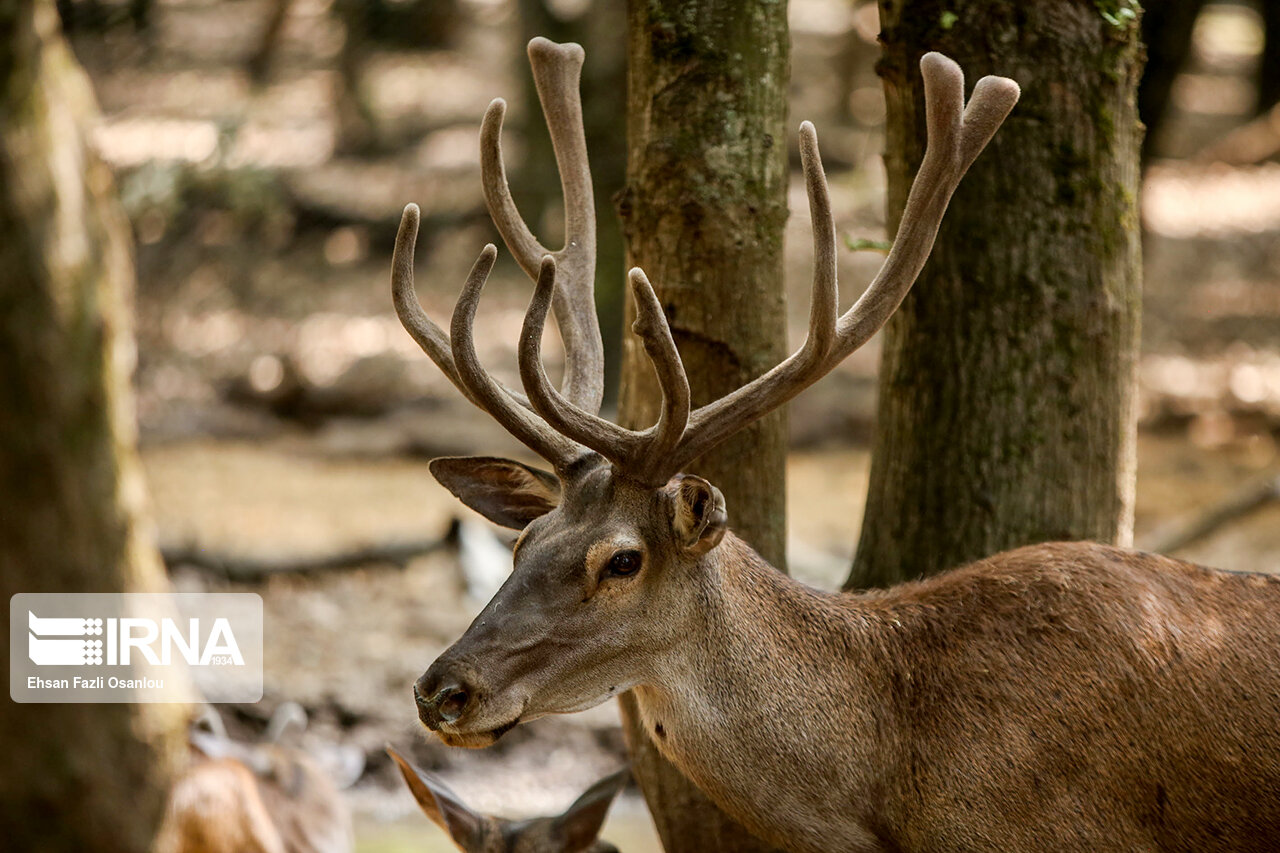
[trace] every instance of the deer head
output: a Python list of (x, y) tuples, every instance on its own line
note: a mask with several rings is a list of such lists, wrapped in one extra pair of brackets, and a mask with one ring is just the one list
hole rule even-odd
[(618, 853), (614, 846), (597, 838), (612, 802), (625, 786), (630, 773), (625, 769), (599, 780), (586, 791), (561, 815), (517, 821), (493, 817), (472, 810), (440, 779), (418, 768), (389, 746), (385, 749), (396, 763), (409, 789), (427, 817), (447, 833), (464, 853), (506, 853), (510, 851), (524, 853)]
[[(720, 569), (729, 518), (724, 498), (714, 485), (681, 469), (725, 439), (796, 396), (869, 339), (900, 304), (928, 257), (945, 209), (960, 179), (1019, 97), (1015, 82), (990, 76), (979, 80), (966, 107), (961, 68), (937, 52), (922, 57), (929, 143), (891, 250), (876, 278), (848, 312), (838, 316), (834, 225), (814, 127), (807, 121), (800, 126), (800, 148), (814, 230), (815, 267), (808, 337), (783, 363), (723, 398), (692, 410), (688, 382), (662, 306), (641, 269), (628, 273), (637, 315), (634, 328), (657, 375), (663, 398), (658, 423), (644, 431), (626, 430), (598, 416), (602, 396), (601, 343), (593, 302), (594, 214), (578, 90), (582, 48), (534, 38), (527, 49), (562, 177), (566, 214), (566, 244), (556, 253), (541, 247), (515, 209), (505, 177), (499, 139), (505, 102), (491, 102), (481, 129), (482, 177), (489, 212), (521, 267), (537, 282), (519, 341), (519, 370), (525, 394), (500, 385), (478, 364), (472, 327), (481, 291), (497, 255), (494, 245), (486, 245), (466, 281), (447, 335), (425, 315), (413, 290), (413, 256), (418, 224), (417, 206), (406, 207), (397, 238), (391, 278), (396, 309), (407, 330), (464, 395), (550, 464), (551, 472), (492, 457), (442, 458), (430, 464), (436, 478), (467, 505), (501, 525), (522, 531), (515, 548), (513, 574), (463, 635), (414, 685), (420, 720), (450, 745), (485, 747), (518, 723), (543, 715), (584, 710), (651, 678), (667, 650), (678, 644), (700, 607), (701, 580)], [(544, 372), (539, 345), (548, 313), (554, 313), (566, 350), (565, 380), (557, 390)]]

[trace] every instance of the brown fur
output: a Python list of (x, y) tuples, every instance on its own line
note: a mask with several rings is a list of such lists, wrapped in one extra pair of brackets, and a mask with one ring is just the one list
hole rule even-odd
[(285, 846), (263, 803), (254, 774), (242, 763), (234, 759), (202, 759), (176, 782), (170, 793), (165, 816), (156, 844), (157, 853), (285, 853)]
[[(1280, 580), (1210, 571), (1169, 559), (1086, 543), (1037, 546), (1003, 554), (934, 579), (858, 596), (821, 596), (785, 579), (737, 543), (742, 562), (721, 574), (704, 627), (711, 651), (680, 657), (689, 682), (706, 679), (698, 714), (679, 692), (647, 685), (636, 691), (645, 722), (664, 724), (658, 747), (732, 813), (760, 834), (791, 849), (946, 850), (1274, 850), (1280, 828)], [(732, 665), (694, 668), (705, 659)]]
[(195, 752), (192, 764), (172, 787), (155, 847), (156, 853), (351, 853), (353, 842), (349, 813), (337, 789), (318, 766), (299, 750), (269, 744), (233, 745), (234, 755), (211, 757)]
[[(567, 485), (562, 502), (526, 528), (513, 576), (467, 632), (418, 682), (424, 696), (444, 679), (457, 679), (477, 696), (455, 722), (428, 719), (447, 742), (487, 745), (516, 721), (586, 708), (631, 687), (657, 748), (731, 814), (768, 841), (793, 850), (1187, 850), (1273, 851), (1280, 839), (1280, 578), (1210, 570), (1162, 557), (1087, 542), (1024, 547), (924, 581), (857, 595), (819, 593), (779, 573), (730, 533), (702, 555), (679, 538), (687, 488), (676, 482), (658, 491), (628, 483), (603, 464)], [(644, 568), (633, 577), (588, 577), (586, 554), (606, 542), (644, 543)]]

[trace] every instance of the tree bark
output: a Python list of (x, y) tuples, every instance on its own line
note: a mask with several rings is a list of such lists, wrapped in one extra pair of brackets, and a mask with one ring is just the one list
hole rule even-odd
[(943, 223), (930, 262), (885, 332), (877, 425), (866, 514), (848, 587), (883, 586), (938, 571), (1021, 544), (1081, 538), (1128, 545), (1131, 540), (1135, 468), (1134, 377), (1140, 313), (1140, 248), (1137, 197), (1140, 130), (1134, 101), (1140, 66), (1138, 23), (1129, 0), (984, 0), (957, 6), (944, 0), (881, 0), (890, 220), (897, 223), (926, 138), (918, 60), (926, 50), (939, 50), (960, 62), (970, 84), (986, 73), (1016, 78), (1023, 90), (1021, 102), (963, 180)]
[[(127, 224), (114, 200), (111, 175), (85, 144), (96, 110), (88, 84), (60, 36), (52, 2), (7, 3), (0, 17), (0, 354), (0, 566), (5, 599), (19, 592), (94, 592), (161, 591), (166, 580), (142, 522), (142, 484), (134, 456), (135, 431), (128, 375), (134, 353), (127, 299), (133, 283)], [(0, 713), (0, 750), (7, 767), (0, 784), (0, 833), (6, 849), (52, 851), (147, 851), (160, 816), (169, 767), (182, 756), (178, 706), (113, 704), (19, 704), (6, 700)]]
[[(707, 403), (760, 374), (784, 358), (786, 341), (782, 243), (787, 210), (786, 99), (789, 70), (789, 45), (785, 2), (722, 0), (630, 0), (628, 27), (628, 183), (619, 204), (630, 264), (645, 269), (662, 302), (688, 372), (694, 406)], [(784, 566), (785, 521), (784, 508), (785, 419), (779, 412), (748, 428), (690, 467), (723, 490), (734, 529), (776, 566)], [(630, 696), (621, 701), (634, 770), (667, 851), (764, 850), (768, 847), (726, 816), (659, 754), (637, 721)], [(629, 428), (647, 427), (656, 421), (659, 398), (653, 371), (635, 337), (625, 336), (619, 419)], [(635, 315), (628, 299), (628, 323)]]

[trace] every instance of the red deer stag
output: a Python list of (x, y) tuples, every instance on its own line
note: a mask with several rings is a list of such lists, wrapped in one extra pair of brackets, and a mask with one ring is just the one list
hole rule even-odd
[[(497, 523), (521, 530), (510, 578), (457, 642), (436, 660), (414, 686), (419, 718), (448, 744), (481, 748), (524, 720), (585, 709), (630, 689), (657, 748), (724, 809), (765, 840), (796, 851), (1047, 850), (1274, 851), (1280, 843), (1280, 578), (1213, 571), (1154, 555), (1089, 543), (1045, 544), (1004, 553), (923, 581), (861, 594), (820, 594), (773, 569), (727, 528), (727, 507), (714, 485), (680, 470), (726, 437), (791, 399), (868, 339), (898, 306), (924, 264), (956, 184), (1015, 104), (1019, 88), (998, 76), (979, 80), (966, 108), (961, 70), (939, 53), (922, 57), (928, 143), (892, 248), (878, 276), (850, 310), (837, 318), (834, 228), (813, 127), (801, 125), (801, 151), (814, 225), (816, 258), (809, 337), (786, 361), (728, 396), (691, 411), (688, 384), (661, 306), (641, 270), (630, 271), (639, 335), (660, 381), (664, 401), (655, 427), (628, 431), (598, 417), (600, 348), (592, 306), (592, 206), (576, 89), (582, 50), (535, 39), (528, 49), (563, 177), (567, 213), (566, 248), (551, 254), (536, 242), (511, 203), (498, 146), (503, 102), (490, 105), (481, 132), (483, 183), (491, 214), (518, 262), (537, 282), (518, 350), (526, 397), (497, 383), (479, 366), (471, 334), (476, 305), (497, 251), (487, 245), (463, 288), (448, 337), (424, 315), (413, 292), (411, 265), (419, 215), (407, 207), (397, 240), (392, 273), (395, 304), (405, 326), (463, 393), (553, 466), (554, 474), (497, 458), (437, 458), (431, 471), (460, 500)], [(540, 362), (540, 337), (550, 304), (566, 342), (564, 389), (552, 388)]]
[(618, 853), (617, 848), (597, 838), (613, 800), (625, 786), (630, 771), (622, 770), (598, 781), (585, 792), (561, 815), (516, 821), (492, 817), (473, 811), (438, 778), (417, 768), (393, 748), (387, 747), (386, 751), (393, 758), (413, 796), (429, 819), (446, 832), (464, 853)]

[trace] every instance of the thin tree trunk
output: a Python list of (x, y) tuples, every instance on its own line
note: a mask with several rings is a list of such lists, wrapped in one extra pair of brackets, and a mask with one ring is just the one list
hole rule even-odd
[(881, 0), (890, 220), (896, 222), (923, 151), (924, 129), (918, 59), (925, 50), (940, 50), (963, 65), (969, 87), (984, 73), (1001, 73), (1022, 84), (1022, 101), (959, 186), (923, 274), (885, 331), (880, 400), (866, 515), (848, 587), (880, 586), (928, 574), (1018, 545), (1049, 540), (1088, 539), (1124, 544), (1131, 542), (1135, 462), (1134, 375), (1140, 311), (1140, 249), (1137, 200), (1140, 130), (1134, 102), (1140, 67), (1137, 19), (1125, 13), (1130, 0), (985, 0), (958, 5), (940, 0)]
[(1275, 0), (1263, 0), (1260, 5), (1263, 19), (1264, 41), (1257, 74), (1258, 94), (1255, 106), (1255, 115), (1265, 114), (1280, 102), (1280, 4)]
[[(628, 184), (619, 205), (631, 263), (643, 267), (657, 290), (688, 370), (694, 405), (705, 404), (769, 369), (786, 355), (782, 241), (787, 211), (786, 100), (789, 71), (789, 46), (785, 2), (742, 3), (737, 0), (633, 0), (629, 3)], [(785, 534), (784, 496), (785, 420), (780, 414), (769, 417), (696, 462), (690, 470), (708, 478), (724, 492), (733, 528), (775, 565), (783, 567)], [(763, 850), (768, 848), (723, 814), (654, 749), (647, 733), (637, 726), (634, 704), (625, 696), (622, 705), (635, 772), (667, 851)], [(634, 338), (628, 335), (624, 347), (620, 418), (627, 427), (649, 426), (656, 420), (658, 396), (652, 369)]]
[[(19, 592), (95, 592), (160, 591), (166, 581), (141, 519), (142, 484), (134, 457), (133, 410), (128, 378), (133, 356), (128, 299), (133, 284), (127, 224), (114, 200), (111, 175), (86, 147), (87, 130), (97, 111), (87, 82), (60, 36), (52, 2), (8, 3), (0, 14), (0, 341), (0, 578), (6, 599)], [(0, 782), (0, 836), (11, 850), (128, 852), (148, 850), (161, 813), (168, 769), (181, 756), (180, 706), (113, 704), (19, 704), (6, 700), (0, 713), (0, 749), (6, 769)]]
[(1205, 0), (1159, 0), (1145, 5), (1142, 22), (1142, 36), (1147, 52), (1146, 66), (1138, 89), (1138, 105), (1140, 118), (1147, 127), (1142, 144), (1142, 159), (1144, 164), (1150, 161), (1154, 155), (1168, 111), (1173, 84), (1183, 68), (1190, 53), (1195, 22)]
[(335, 147), (339, 154), (361, 156), (373, 153), (377, 143), (376, 120), (363, 86), (363, 73), (370, 54), (370, 17), (374, 12), (374, 7), (364, 0), (335, 0), (333, 10), (344, 25), (343, 44), (338, 56), (333, 95), (337, 135)]
[(256, 85), (263, 85), (268, 81), (274, 70), (292, 0), (273, 0), (268, 16), (259, 39), (257, 48), (251, 56), (247, 66), (250, 77)]

